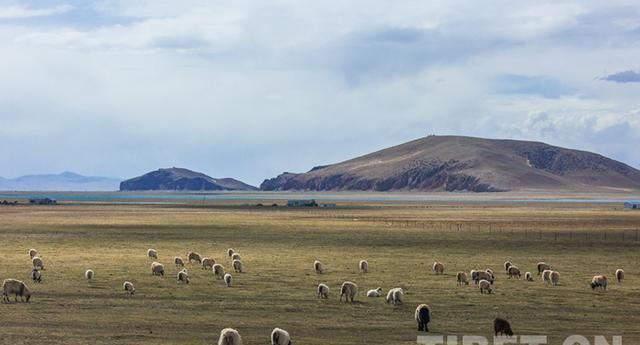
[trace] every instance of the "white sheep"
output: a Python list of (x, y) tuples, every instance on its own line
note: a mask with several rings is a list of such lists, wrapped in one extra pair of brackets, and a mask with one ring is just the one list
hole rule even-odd
[(365, 260), (360, 260), (359, 265), (360, 266), (358, 266), (361, 273), (368, 273), (368, 268), (369, 266), (367, 261)]
[(242, 262), (243, 261), (235, 259), (237, 260), (233, 260), (232, 265), (236, 273), (242, 273)]
[(214, 264), (212, 268), (213, 273), (217, 280), (218, 279), (223, 279), (225, 274), (225, 270), (223, 266), (220, 264)]
[(10, 302), (9, 295), (14, 294), (15, 296), (15, 302), (17, 302), (17, 297), (20, 296), (22, 302), (29, 302), (31, 295), (30, 291), (25, 283), (19, 280), (13, 279), (5, 279), (3, 282), (3, 301)]
[(492, 290), (490, 281), (483, 279), (481, 279), (478, 284), (481, 293), (485, 293), (491, 294)]
[(40, 257), (36, 256), (32, 258), (32, 266), (37, 269), (44, 270), (44, 265), (43, 261)]
[(212, 269), (214, 264), (216, 263), (215, 259), (206, 257), (201, 259), (201, 264), (203, 269)]
[(403, 303), (404, 292), (402, 288), (393, 288), (388, 291), (386, 298), (386, 302), (391, 304), (394, 305), (398, 305)]
[(31, 248), (31, 250), (30, 248), (28, 252), (29, 254), (31, 259), (33, 259), (36, 255), (37, 257), (38, 253), (36, 249)]
[(234, 249), (230, 248), (228, 249), (227, 250), (228, 257), (230, 257), (230, 259), (235, 252)]
[(158, 255), (157, 250), (149, 248), (147, 252), (147, 256), (150, 258), (158, 259)]
[(190, 263), (193, 261), (200, 263), (202, 262), (202, 257), (199, 253), (195, 252), (188, 252), (187, 254), (188, 262)]
[(507, 273), (509, 269), (509, 267), (513, 266), (512, 262), (510, 261), (505, 261), (504, 264), (504, 268)]
[(608, 285), (608, 281), (606, 276), (602, 275), (597, 275), (592, 278), (591, 286), (593, 291), (597, 288), (598, 288), (603, 291), (606, 291)]
[(123, 284), (123, 289), (125, 293), (125, 294), (132, 295), (136, 292), (134, 285), (129, 281), (125, 281)]
[(493, 284), (495, 278), (491, 273), (484, 271), (477, 271), (475, 275), (475, 279), (474, 280), (476, 284), (478, 284), (480, 280), (486, 280)]
[(344, 295), (345, 299), (345, 303), (350, 301), (353, 303), (358, 291), (358, 287), (355, 283), (348, 281), (344, 281), (341, 287), (341, 291), (340, 300), (341, 302)]
[(278, 328), (274, 328), (271, 334), (271, 344), (274, 345), (294, 345), (292, 344), (290, 336), (288, 332), (282, 329)]
[(511, 265), (508, 269), (508, 276), (510, 280), (513, 276), (513, 278), (520, 279), (521, 275), (521, 273), (518, 267)]
[(152, 275), (155, 275), (164, 276), (164, 272), (165, 272), (163, 264), (154, 261), (151, 265), (151, 271)]
[(323, 273), (323, 265), (320, 261), (316, 260), (314, 262), (314, 269), (316, 273), (321, 274)]
[(470, 273), (471, 280), (472, 280), (477, 283), (478, 279), (478, 274), (480, 271), (475, 270), (471, 270)]
[(85, 272), (84, 276), (87, 281), (87, 283), (89, 283), (93, 280), (94, 276), (94, 271), (90, 269), (87, 269)]
[(323, 283), (319, 283), (317, 287), (317, 297), (327, 299), (328, 297), (329, 290), (329, 286)]
[(622, 283), (625, 277), (625, 273), (623, 269), (618, 269), (615, 271), (615, 275), (618, 283)]
[(174, 257), (174, 262), (176, 266), (184, 267), (184, 262), (182, 258), (178, 256)]
[(551, 284), (554, 286), (555, 286), (559, 285), (560, 275), (558, 271), (552, 271), (550, 275)]
[(531, 273), (532, 272), (526, 272), (525, 275), (525, 280), (528, 281), (533, 281), (533, 277)]
[(381, 297), (383, 289), (380, 287), (376, 288), (378, 289), (372, 289), (367, 291), (367, 297)]
[(435, 261), (432, 268), (435, 273), (436, 274), (443, 274), (444, 272), (444, 265), (440, 262), (436, 261), (436, 263)]
[(35, 283), (41, 283), (42, 279), (41, 273), (38, 269), (34, 268), (33, 267), (31, 274), (32, 281)]
[(543, 283), (551, 283), (551, 276), (552, 270), (547, 269), (543, 271), (542, 270), (542, 275)]
[(417, 306), (415, 311), (414, 316), (418, 326), (418, 331), (428, 332), (428, 324), (432, 318), (431, 308), (426, 304), (421, 304)]
[(226, 286), (227, 287), (231, 287), (232, 283), (232, 275), (228, 273), (226, 273), (223, 278), (224, 282)]
[(218, 345), (242, 345), (242, 339), (238, 331), (234, 329), (230, 328), (225, 328), (220, 332), (220, 336), (218, 341)]
[(234, 260), (241, 260), (241, 257), (239, 253), (238, 252), (234, 252), (231, 257), (232, 262)]
[(456, 277), (457, 285), (469, 285), (469, 282), (467, 276), (465, 272), (459, 271), (461, 272), (457, 272)]
[(546, 270), (550, 270), (550, 266), (544, 262), (539, 262), (538, 264), (537, 262), (537, 266), (538, 276)]
[(176, 280), (177, 278), (177, 283), (189, 284), (190, 282), (190, 278), (189, 280), (188, 273), (184, 270), (182, 270), (178, 272), (177, 275)]

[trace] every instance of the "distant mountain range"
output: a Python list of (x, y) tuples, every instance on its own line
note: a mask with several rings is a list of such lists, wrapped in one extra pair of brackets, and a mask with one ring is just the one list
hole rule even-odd
[(9, 191), (117, 191), (119, 187), (120, 179), (101, 177), (93, 177), (84, 176), (71, 172), (64, 172), (60, 174), (27, 175), (16, 178), (10, 179), (0, 177), (0, 190)]
[(537, 142), (510, 140), (499, 140), (457, 136), (430, 136), (335, 164), (316, 167), (305, 173), (284, 173), (274, 178), (265, 180), (260, 186), (263, 191), (451, 191), (483, 192), (548, 190), (557, 191), (593, 191), (640, 190), (640, 171), (625, 164), (594, 153), (563, 148)]
[(207, 175), (182, 168), (177, 168), (173, 168), (161, 169), (147, 173), (141, 176), (126, 180), (120, 183), (120, 190), (123, 191), (249, 191), (258, 190), (258, 188), (252, 186), (231, 178), (213, 178)]

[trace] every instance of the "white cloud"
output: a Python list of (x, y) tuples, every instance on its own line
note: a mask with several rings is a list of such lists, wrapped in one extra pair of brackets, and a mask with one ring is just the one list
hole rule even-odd
[(74, 7), (70, 5), (59, 5), (59, 6), (44, 8), (33, 8), (18, 6), (12, 6), (0, 7), (0, 19), (18, 19), (36, 17), (41, 17), (57, 15), (65, 13), (71, 11)]

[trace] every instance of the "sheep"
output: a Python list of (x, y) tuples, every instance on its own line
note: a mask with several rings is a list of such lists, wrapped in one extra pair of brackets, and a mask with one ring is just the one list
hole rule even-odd
[(28, 252), (29, 254), (31, 259), (32, 259), (38, 255), (38, 253), (36, 249), (31, 248), (31, 250), (30, 248)]
[(314, 269), (316, 273), (321, 274), (323, 273), (323, 265), (320, 261), (316, 260), (314, 262)]
[(418, 326), (418, 331), (429, 332), (428, 328), (428, 324), (432, 318), (432, 313), (430, 307), (426, 304), (419, 304), (416, 309), (414, 316)]
[(317, 297), (327, 299), (328, 297), (329, 290), (329, 286), (323, 283), (319, 283), (317, 287)]
[(230, 259), (235, 252), (234, 249), (230, 248), (228, 249), (227, 250), (228, 257), (230, 257)]
[(510, 325), (508, 321), (502, 318), (496, 318), (494, 321), (494, 328), (495, 336), (498, 336), (499, 334), (509, 336), (509, 337), (513, 336), (513, 332)]
[(505, 271), (508, 272), (509, 268), (509, 267), (513, 266), (513, 263), (510, 261), (505, 261), (504, 264)]
[(31, 274), (32, 281), (35, 283), (41, 283), (42, 279), (41, 273), (38, 269), (34, 268), (33, 267)]
[(551, 273), (552, 271), (547, 269), (542, 272), (542, 278), (544, 283), (551, 283)]
[(436, 274), (443, 274), (444, 272), (444, 265), (441, 263), (437, 261), (435, 262), (434, 263), (432, 268), (435, 273)]
[(514, 266), (510, 266), (508, 270), (508, 276), (510, 280), (513, 277), (517, 279), (520, 279), (521, 275), (521, 273), (518, 267)]
[(86, 280), (87, 280), (87, 283), (90, 283), (92, 280), (94, 276), (94, 271), (90, 269), (89, 269), (87, 270), (86, 270), (84, 275)]
[(383, 289), (380, 287), (376, 288), (378, 289), (372, 289), (367, 292), (367, 297), (380, 297), (382, 293)]
[(220, 332), (220, 336), (218, 341), (218, 345), (242, 345), (242, 339), (238, 331), (234, 329), (230, 328), (225, 328)]
[(223, 279), (225, 274), (225, 272), (224, 267), (220, 264), (214, 264), (212, 268), (213, 273), (217, 280), (218, 279)]
[(365, 260), (360, 260), (359, 265), (359, 269), (361, 273), (368, 273), (368, 266), (369, 266), (367, 261)]
[(40, 257), (36, 256), (32, 259), (32, 262), (33, 268), (44, 270), (44, 265), (43, 261)]
[(180, 266), (180, 267), (184, 267), (184, 262), (182, 258), (178, 256), (174, 257), (174, 262), (177, 267)]
[(491, 294), (492, 291), (491, 284), (488, 280), (483, 279), (479, 281), (478, 285), (481, 293), (488, 292), (486, 293)]
[(202, 262), (202, 257), (199, 253), (193, 252), (188, 252), (187, 254), (188, 262), (190, 263), (193, 261), (200, 263)]
[(352, 303), (354, 302), (354, 298), (358, 292), (358, 288), (356, 284), (352, 282), (348, 281), (344, 281), (341, 287), (341, 291), (340, 300), (341, 302), (344, 295), (345, 299), (345, 302), (349, 302), (349, 299)]
[(625, 277), (625, 273), (623, 269), (618, 269), (615, 271), (615, 275), (618, 283), (622, 283)]
[(526, 272), (525, 275), (525, 280), (528, 281), (533, 281), (533, 278), (531, 272)]
[(493, 270), (489, 268), (488, 268), (484, 271), (487, 273), (491, 276), (492, 280), (492, 283), (496, 278)]
[(477, 283), (478, 279), (479, 280), (477, 276), (478, 276), (479, 271), (475, 270), (471, 270), (470, 273), (471, 280), (472, 280)]
[(288, 332), (282, 329), (278, 328), (274, 328), (271, 334), (271, 344), (274, 345), (294, 345), (292, 344), (290, 336)]
[(31, 295), (30, 291), (24, 282), (14, 279), (5, 279), (3, 282), (3, 301), (10, 302), (9, 297), (10, 293), (15, 295), (15, 302), (17, 302), (17, 297), (20, 296), (22, 302), (29, 302)]
[(201, 259), (201, 264), (203, 269), (212, 269), (214, 264), (216, 263), (215, 259), (206, 257)]
[(476, 276), (474, 280), (477, 285), (480, 282), (478, 281), (484, 280), (488, 281), (492, 284), (493, 284), (495, 277), (491, 274), (487, 272), (483, 271), (478, 271), (480, 272), (476, 272)]
[(134, 285), (129, 281), (125, 281), (123, 284), (123, 289), (125, 293), (125, 294), (132, 295), (136, 292)]
[(394, 305), (398, 305), (403, 303), (404, 292), (402, 288), (393, 288), (388, 291), (386, 298), (386, 302)]
[(469, 282), (467, 276), (465, 272), (459, 271), (461, 272), (457, 272), (456, 276), (456, 280), (458, 285), (469, 285)]
[(181, 283), (188, 284), (190, 283), (190, 280), (186, 271), (182, 270), (178, 272), (176, 279), (177, 279), (177, 283)]
[(241, 260), (241, 257), (239, 253), (237, 252), (236, 252), (232, 254), (231, 258), (232, 262), (234, 260)]
[(226, 273), (223, 278), (224, 282), (226, 286), (227, 287), (231, 287), (232, 283), (232, 275), (228, 273)]
[(537, 266), (538, 276), (546, 270), (550, 270), (550, 266), (547, 264), (543, 262), (539, 262), (538, 264), (537, 262)]
[(606, 276), (602, 275), (597, 275), (592, 278), (591, 287), (593, 291), (597, 288), (598, 288), (603, 291), (606, 291), (608, 285), (608, 281)]
[(157, 250), (149, 248), (147, 252), (147, 256), (150, 258), (158, 259), (158, 255)]
[(242, 261), (237, 259), (235, 260), (233, 260), (232, 264), (233, 268), (236, 273), (242, 273)]
[(558, 271), (552, 271), (550, 275), (551, 283), (554, 287), (555, 286), (559, 285), (560, 275)]
[(152, 275), (155, 275), (164, 276), (164, 265), (158, 262), (156, 262), (154, 261), (151, 265), (151, 271)]

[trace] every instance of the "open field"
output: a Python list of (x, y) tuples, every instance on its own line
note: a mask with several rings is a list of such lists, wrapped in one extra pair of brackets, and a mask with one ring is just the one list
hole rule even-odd
[[(492, 318), (506, 315), (517, 334), (549, 334), (549, 344), (558, 344), (568, 335), (623, 335), (625, 344), (640, 344), (640, 283), (640, 242), (638, 235), (640, 212), (622, 210), (620, 205), (596, 204), (459, 203), (442, 201), (429, 203), (340, 203), (338, 208), (316, 209), (289, 209), (281, 207), (248, 207), (218, 203), (158, 205), (103, 205), (63, 204), (51, 207), (28, 206), (0, 207), (0, 279), (11, 277), (26, 280), (33, 293), (31, 303), (0, 304), (0, 344), (210, 344), (216, 342), (220, 330), (225, 327), (238, 328), (246, 344), (266, 344), (274, 326), (289, 330), (295, 344), (415, 344), (417, 334), (412, 314), (417, 304), (426, 302), (432, 306), (434, 320), (429, 326), (434, 333), (454, 335), (471, 334), (492, 336)], [(231, 269), (225, 250), (230, 246), (241, 252), (246, 273), (234, 274), (234, 287), (228, 289), (209, 272), (188, 264), (192, 284), (176, 285), (173, 257), (193, 250), (216, 259)], [(534, 271), (537, 261), (545, 261), (561, 273), (561, 287), (544, 286), (541, 281), (508, 280), (501, 265), (508, 258), (524, 271)], [(492, 267), (499, 274), (492, 295), (481, 295), (475, 286), (456, 287), (455, 271)], [(379, 286), (386, 290), (400, 285), (406, 292), (406, 305), (392, 308), (381, 299), (365, 298), (365, 291)], [(26, 250), (32, 247), (37, 248), (46, 263), (42, 285), (28, 282), (31, 264)], [(354, 280), (362, 291), (353, 305), (338, 303), (340, 282)], [(163, 278), (151, 277), (146, 249), (155, 247), (169, 274)], [(607, 293), (592, 292), (588, 284), (594, 274), (608, 274), (611, 288)], [(315, 284), (325, 281), (332, 289), (329, 300), (316, 299)], [(124, 279), (133, 281), (137, 289), (135, 297), (125, 297), (120, 288)], [(628, 277), (622, 286), (613, 282), (615, 268), (624, 268)], [(328, 273), (319, 276), (311, 271), (314, 259), (322, 260)], [(431, 265), (437, 259), (446, 265), (445, 276), (433, 275)], [(96, 270), (96, 280), (88, 287), (82, 276), (87, 267)], [(359, 259), (369, 260), (370, 274), (357, 273)]]

